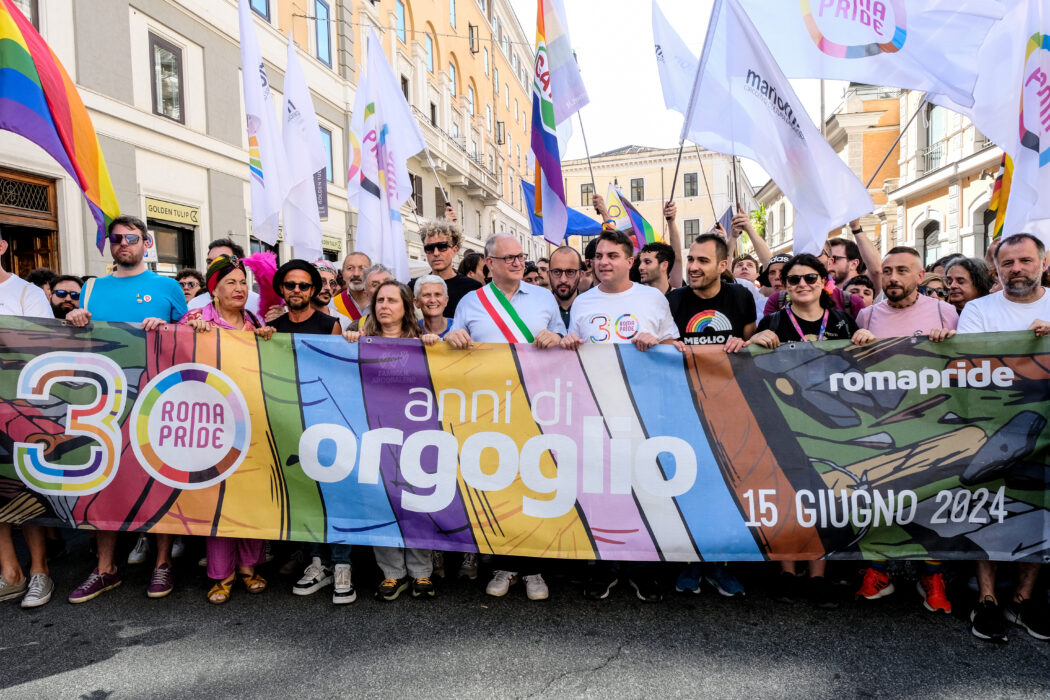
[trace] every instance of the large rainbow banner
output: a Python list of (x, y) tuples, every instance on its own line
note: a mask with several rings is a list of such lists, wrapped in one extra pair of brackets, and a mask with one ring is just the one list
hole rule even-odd
[(1042, 561), (1050, 554), (1047, 407), (1050, 403), (1050, 340), (1028, 333), (963, 336), (937, 345), (922, 338), (888, 339), (860, 349), (841, 342), (788, 346), (772, 351), (727, 355), (718, 349), (658, 347), (644, 354), (627, 345), (591, 345), (576, 352), (489, 343), (464, 352), (414, 341), (278, 335), (266, 342), (243, 332), (194, 333), (188, 328), (146, 333), (136, 325), (99, 323), (82, 330), (56, 322), (1, 317), (0, 339), (0, 522), (41, 522), (72, 527), (414, 547), (531, 556), (618, 560), (741, 560), (835, 558), (979, 558)]

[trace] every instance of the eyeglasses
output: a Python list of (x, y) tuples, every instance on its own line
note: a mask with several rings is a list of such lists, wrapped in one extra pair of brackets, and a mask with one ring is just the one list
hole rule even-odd
[(838, 259), (844, 260), (848, 260), (848, 256), (837, 256), (830, 253), (826, 253), (825, 255), (830, 262), (834, 264)]
[(286, 281), (281, 283), (284, 290), (290, 292), (296, 290), (309, 291), (315, 286), (311, 283), (305, 282), (290, 282)]
[(323, 280), (320, 288), (335, 288), (338, 286), (335, 280)]
[(136, 245), (142, 240), (142, 236), (139, 234), (122, 234), (110, 233), (108, 238), (111, 245), (120, 245), (125, 242), (129, 245)]
[(199, 282), (195, 280), (188, 280), (179, 282), (180, 287), (184, 289), (188, 289), (197, 288), (201, 286)]
[(564, 277), (570, 279), (577, 277), (580, 273), (580, 269), (564, 269), (550, 268), (548, 271), (551, 276), (557, 278)]
[(51, 293), (58, 298), (63, 299), (68, 296), (75, 301), (79, 301), (81, 297), (81, 292), (77, 291), (59, 290), (55, 290)]
[(509, 266), (516, 262), (520, 264), (524, 263), (525, 259), (525, 253), (520, 253), (515, 255), (497, 256), (489, 256), (490, 259), (495, 260), (500, 260)]
[(804, 280), (807, 284), (812, 285), (816, 284), (820, 280), (820, 275), (816, 273), (808, 273), (801, 275), (787, 275), (787, 284), (793, 286), (797, 285)]
[(441, 241), (443, 242), (437, 242), (425, 244), (423, 247), (425, 253), (429, 254), (438, 251), (444, 252), (448, 250), (452, 245), (448, 242)]

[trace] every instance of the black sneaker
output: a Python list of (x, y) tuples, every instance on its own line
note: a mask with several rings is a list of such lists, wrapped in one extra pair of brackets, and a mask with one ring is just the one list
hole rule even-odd
[(810, 599), (816, 607), (824, 609), (834, 609), (839, 607), (839, 603), (837, 597), (834, 587), (822, 576), (809, 578), (809, 591)]
[(634, 588), (637, 598), (645, 602), (658, 602), (662, 601), (663, 595), (658, 581), (654, 578), (645, 574), (628, 578), (629, 584)]
[(773, 597), (780, 602), (789, 603), (795, 602), (800, 596), (800, 586), (799, 577), (792, 573), (783, 570), (777, 577), (776, 586)]
[(409, 587), (409, 579), (407, 576), (399, 579), (391, 578), (384, 579), (380, 584), (376, 591), (376, 597), (385, 601), (393, 601), (403, 592)]
[(429, 577), (414, 578), (411, 585), (412, 587), (412, 596), (416, 598), (424, 597), (425, 598), (433, 598), (435, 595), (435, 588), (433, 583)]
[(1007, 642), (1007, 634), (1005, 622), (1002, 612), (996, 603), (990, 599), (986, 599), (977, 603), (970, 615), (972, 624), (971, 631), (974, 636), (987, 641), (1002, 642)]
[(1013, 601), (1005, 608), (1004, 615), (1006, 620), (1025, 628), (1031, 637), (1044, 641), (1050, 639), (1050, 611), (1045, 604), (1034, 598), (1030, 598), (1019, 603)]
[(590, 577), (585, 584), (583, 593), (585, 598), (592, 600), (601, 600), (607, 598), (613, 587), (618, 584), (618, 578), (614, 573), (605, 571), (599, 571)]

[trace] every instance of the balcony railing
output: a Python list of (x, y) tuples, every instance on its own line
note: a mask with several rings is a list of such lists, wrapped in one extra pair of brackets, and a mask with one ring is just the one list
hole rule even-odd
[(945, 142), (941, 141), (919, 151), (919, 156), (921, 172), (926, 173), (933, 171), (939, 168), (944, 164), (945, 146)]

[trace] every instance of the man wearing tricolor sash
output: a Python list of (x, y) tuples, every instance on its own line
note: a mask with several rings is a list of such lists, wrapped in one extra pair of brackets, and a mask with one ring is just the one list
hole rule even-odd
[(510, 234), (494, 234), (485, 243), (486, 262), (491, 273), (492, 282), (466, 295), (461, 301), (455, 313), (452, 329), (446, 339), (452, 347), (464, 350), (473, 342), (524, 342), (533, 344), (540, 349), (558, 345), (566, 332), (555, 297), (549, 290), (523, 282), (525, 256), (518, 240)]
[(361, 319), (369, 303), (369, 294), (365, 287), (364, 272), (371, 265), (371, 261), (366, 254), (356, 251), (347, 255), (344, 261), (341, 273), (344, 289), (341, 293), (334, 296), (329, 306), (329, 314), (339, 319), (343, 330), (347, 330), (352, 323)]
[[(530, 343), (541, 349), (559, 346), (566, 330), (556, 299), (549, 290), (522, 281), (526, 261), (520, 242), (511, 234), (499, 233), (488, 238), (485, 244), (486, 263), (491, 273), (492, 282), (464, 296), (456, 309), (452, 327), (445, 339), (455, 349), (467, 349), (475, 342), (494, 343)], [(542, 600), (548, 598), (548, 589), (541, 573), (539, 559), (520, 557), (495, 557), (493, 576), (486, 588), (488, 595), (502, 597), (519, 578), (525, 582), (527, 595), (530, 600)]]

